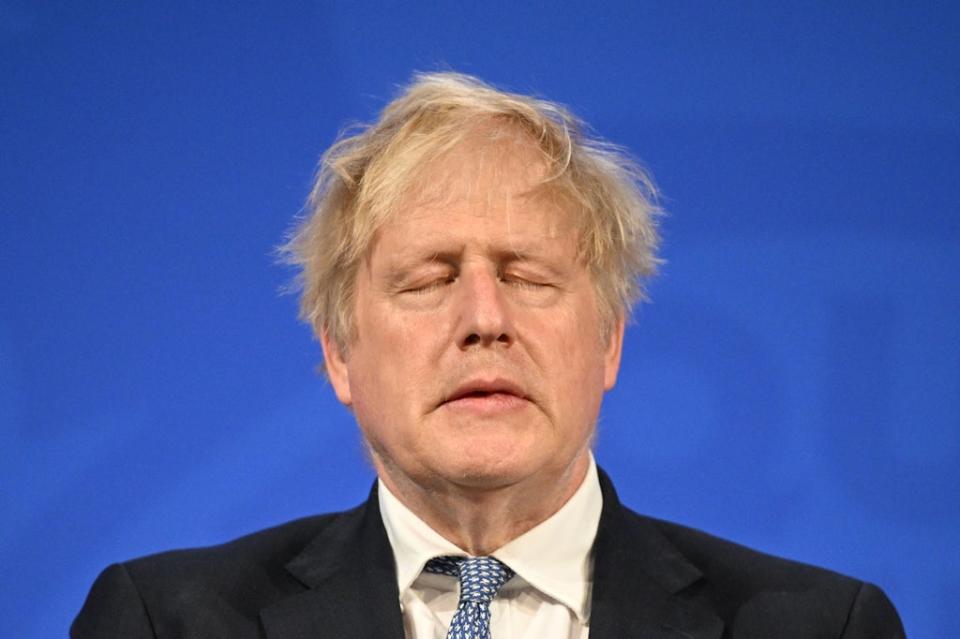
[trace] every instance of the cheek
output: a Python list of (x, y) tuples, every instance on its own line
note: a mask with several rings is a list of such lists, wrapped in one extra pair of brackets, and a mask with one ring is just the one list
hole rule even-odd
[(456, 342), (447, 310), (442, 309), (432, 312), (405, 312), (392, 308), (372, 318), (367, 329), (373, 334), (367, 366), (379, 369), (382, 377), (387, 377), (386, 383), (401, 385), (403, 393), (411, 399), (418, 391), (428, 391), (436, 385), (440, 364)]
[(551, 360), (551, 368), (547, 371), (575, 378), (602, 366), (604, 351), (597, 318), (592, 308), (582, 303), (577, 306), (563, 309), (562, 313), (558, 311), (539, 317), (536, 326), (531, 326), (541, 355)]
[(362, 323), (367, 334), (371, 336), (372, 343), (376, 343), (381, 350), (389, 349), (393, 352), (410, 353), (412, 344), (425, 345), (428, 340), (436, 340), (444, 329), (448, 312), (442, 305), (435, 308), (421, 308), (417, 309), (405, 308), (399, 303), (380, 302), (365, 317)]
[(569, 321), (555, 323), (551, 326), (545, 325), (544, 329), (552, 332), (546, 334), (551, 336), (540, 345), (542, 354), (547, 358), (543, 363), (543, 370), (548, 379), (554, 380), (554, 392), (558, 402), (581, 419), (590, 422), (595, 416), (604, 392), (605, 364), (605, 352), (596, 322), (591, 315), (573, 313)]
[(430, 398), (431, 381), (436, 381), (437, 371), (428, 337), (437, 333), (422, 328), (407, 319), (398, 318), (396, 312), (379, 315), (371, 314), (358, 331), (359, 337), (349, 362), (351, 387), (355, 416), (364, 428), (377, 428), (381, 423), (388, 427), (392, 423), (414, 419), (420, 414)]

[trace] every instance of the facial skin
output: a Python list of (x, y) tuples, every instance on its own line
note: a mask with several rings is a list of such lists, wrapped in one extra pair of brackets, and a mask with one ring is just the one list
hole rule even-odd
[(618, 369), (624, 322), (604, 334), (593, 284), (586, 267), (577, 259), (577, 233), (569, 215), (545, 198), (528, 195), (544, 171), (536, 152), (516, 134), (493, 142), (479, 133), (424, 172), (420, 183), (433, 186), (408, 198), (401, 210), (379, 230), (357, 274), (354, 316), (356, 335), (344, 355), (329, 339), (322, 339), (330, 380), (340, 401), (351, 407), (369, 445), (378, 474), (396, 496), (441, 533), (465, 549), (491, 550), (553, 514), (579, 486), (588, 465), (588, 451), (603, 393), (614, 385)]

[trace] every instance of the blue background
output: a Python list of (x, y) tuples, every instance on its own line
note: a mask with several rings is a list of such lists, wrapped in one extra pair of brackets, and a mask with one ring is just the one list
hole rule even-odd
[(0, 203), (0, 636), (62, 637), (98, 571), (110, 562), (172, 547), (214, 543), (297, 516), (351, 506), (364, 498), (371, 479), (352, 420), (313, 370), (320, 356), (307, 328), (295, 321), (295, 300), (276, 293), (291, 274), (271, 258), (306, 194), (317, 158), (346, 122), (371, 119), (414, 70), (457, 69), (519, 91), (533, 91), (570, 105), (604, 136), (627, 146), (650, 167), (666, 195), (665, 268), (627, 337), (624, 370), (602, 413), (597, 454), (630, 506), (782, 554), (881, 583), (897, 604), (911, 637), (960, 637), (960, 321), (960, 37), (960, 12), (954, 3), (768, 3), (372, 4), (94, 3), (0, 1)]

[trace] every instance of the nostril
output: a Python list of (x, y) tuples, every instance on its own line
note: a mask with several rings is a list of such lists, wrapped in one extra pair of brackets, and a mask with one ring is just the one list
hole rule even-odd
[(513, 340), (510, 334), (506, 333), (501, 333), (494, 338), (492, 333), (488, 335), (474, 332), (466, 336), (460, 344), (460, 348), (468, 348), (478, 346), (489, 347), (495, 344), (505, 347), (509, 346)]

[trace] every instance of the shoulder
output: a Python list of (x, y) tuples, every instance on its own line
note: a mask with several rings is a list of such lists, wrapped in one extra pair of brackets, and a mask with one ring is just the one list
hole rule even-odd
[(354, 510), (302, 518), (252, 533), (218, 545), (168, 551), (127, 561), (122, 564), (135, 580), (145, 580), (152, 583), (174, 580), (195, 581), (222, 580), (231, 582), (252, 572), (267, 578), (275, 577), (283, 571), (285, 565), (299, 554), (310, 541), (330, 528), (354, 517), (359, 508)]
[(690, 527), (640, 515), (624, 508), (625, 516), (639, 526), (652, 526), (688, 561), (701, 573), (702, 577), (692, 589), (696, 598), (707, 601), (737, 632), (736, 636), (811, 636), (824, 627), (834, 628), (843, 637), (903, 638), (903, 630), (895, 608), (880, 588), (870, 583), (820, 567), (771, 555)]
[[(114, 564), (105, 569), (94, 583), (82, 608), (71, 629), (71, 638), (126, 636), (130, 637), (177, 636), (226, 636), (243, 637), (257, 628), (259, 611), (277, 600), (302, 591), (306, 587), (285, 568), (312, 542), (341, 528), (349, 528), (362, 511), (362, 506), (353, 510), (304, 518), (252, 533), (219, 545), (168, 551)], [(183, 635), (188, 626), (195, 634)], [(123, 631), (117, 634), (118, 623)]]
[(628, 510), (629, 517), (648, 521), (676, 548), (708, 577), (722, 578), (727, 587), (747, 590), (777, 588), (804, 589), (812, 587), (823, 587), (840, 592), (855, 592), (861, 583), (857, 580), (820, 567), (768, 554), (688, 526), (643, 516)]

